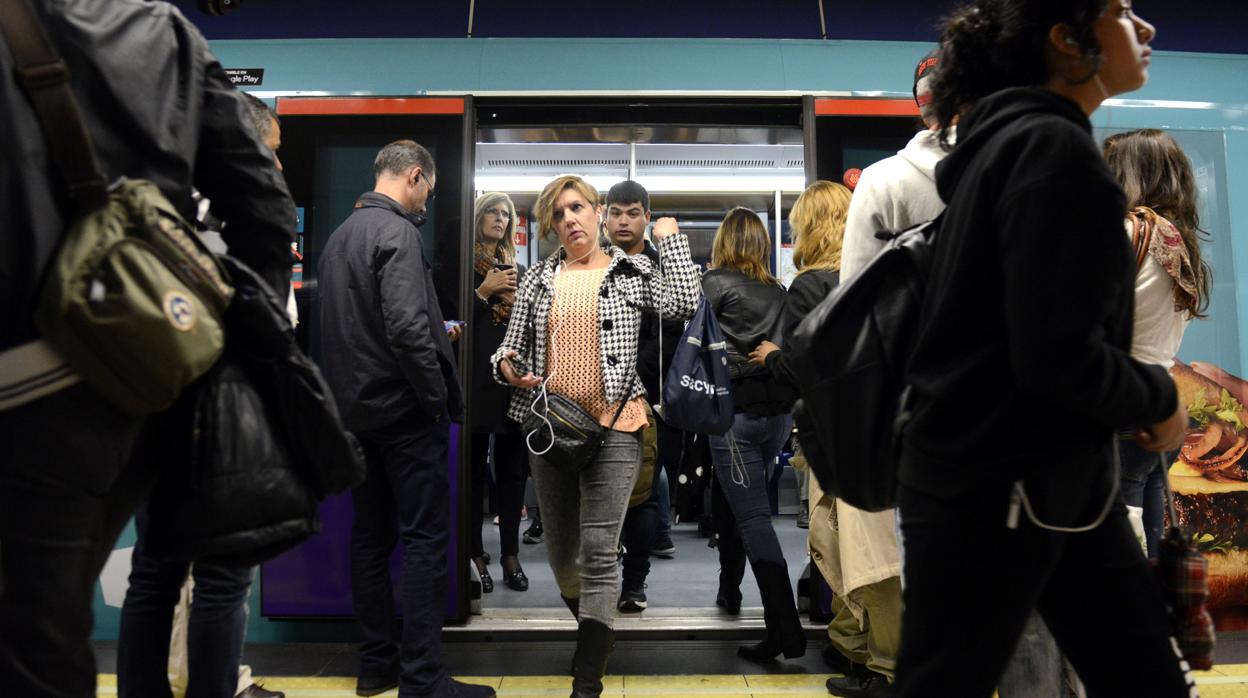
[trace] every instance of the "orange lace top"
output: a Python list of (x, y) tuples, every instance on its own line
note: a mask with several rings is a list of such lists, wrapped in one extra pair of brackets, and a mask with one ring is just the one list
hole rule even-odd
[[(602, 426), (609, 426), (619, 403), (608, 404), (603, 385), (599, 334), (598, 305), (599, 290), (605, 278), (606, 268), (585, 270), (564, 270), (554, 278), (555, 292), (547, 328), (549, 391), (570, 398), (592, 415), (597, 415)], [(632, 432), (647, 427), (644, 397), (638, 396), (626, 405), (614, 427), (618, 431)]]

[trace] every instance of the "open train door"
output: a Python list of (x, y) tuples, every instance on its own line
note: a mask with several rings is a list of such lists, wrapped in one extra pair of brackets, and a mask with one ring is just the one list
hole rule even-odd
[[(276, 100), (282, 135), (280, 154), (286, 178), (299, 211), (298, 243), (303, 268), (296, 268), (300, 316), (299, 339), (315, 360), (321, 361), (318, 320), (317, 263), (328, 237), (350, 214), (359, 195), (374, 188), (373, 162), (380, 148), (394, 141), (410, 138), (428, 149), (437, 163), (436, 196), (427, 206), (428, 222), (420, 229), (427, 260), (432, 267), (442, 309), (446, 319), (463, 319), (470, 310), (469, 292), (471, 245), (466, 243), (472, 215), (472, 182), (475, 138), (471, 97), (433, 97), (295, 97)], [(262, 616), (279, 618), (339, 618), (352, 616), (350, 567), (352, 506), (349, 493), (326, 500), (321, 507), (322, 531), (307, 542), (262, 566)], [(460, 425), (452, 425), (448, 459), (451, 506), (446, 619), (455, 623), (467, 620), (470, 605), (465, 528), (463, 522), (469, 446)], [(466, 338), (458, 346), (460, 366), (470, 354)], [(391, 561), (396, 581), (402, 575), (398, 550)], [(472, 386), (462, 385), (466, 396)]]

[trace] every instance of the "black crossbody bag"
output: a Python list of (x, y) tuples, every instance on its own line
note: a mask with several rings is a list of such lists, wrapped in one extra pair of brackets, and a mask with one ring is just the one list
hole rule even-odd
[[(526, 435), (526, 444), (532, 454), (540, 457), (561, 470), (579, 472), (595, 461), (604, 444), (606, 436), (619, 419), (628, 400), (627, 396), (622, 398), (609, 427), (603, 428), (597, 418), (566, 396), (547, 392), (544, 380), (530, 409), (530, 414), (521, 426)], [(534, 315), (536, 302), (529, 306), (527, 325), (529, 347), (535, 350), (536, 332)]]

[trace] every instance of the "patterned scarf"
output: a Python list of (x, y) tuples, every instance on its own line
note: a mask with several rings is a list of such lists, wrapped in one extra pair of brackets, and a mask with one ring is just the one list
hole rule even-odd
[[(474, 270), (484, 277), (492, 270), (497, 263), (506, 263), (497, 254), (497, 245), (483, 245), (477, 242), (474, 246)], [(514, 295), (508, 299), (501, 296), (492, 296), (490, 300), (490, 307), (493, 321), (495, 325), (505, 325), (509, 319), (514, 299)]]
[(1194, 270), (1181, 234), (1172, 223), (1148, 207), (1138, 205), (1127, 214), (1133, 226), (1133, 243), (1137, 256), (1137, 269), (1143, 264), (1146, 254), (1156, 260), (1174, 281), (1175, 310), (1182, 310), (1187, 305), (1180, 301), (1188, 297), (1193, 301), (1198, 297)]

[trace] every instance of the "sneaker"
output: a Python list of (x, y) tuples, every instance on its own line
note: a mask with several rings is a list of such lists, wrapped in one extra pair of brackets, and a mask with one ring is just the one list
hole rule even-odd
[(544, 532), (540, 518), (535, 518), (532, 523), (525, 531), (522, 537), (524, 543), (529, 544), (539, 544), (543, 542), (544, 536)]
[(644, 590), (648, 586), (643, 582), (624, 582), (617, 608), (622, 613), (638, 613), (644, 611), (647, 606), (647, 599)]
[(657, 537), (650, 553), (655, 556), (667, 559), (673, 558), (676, 552), (676, 548), (670, 536), (671, 535), (662, 535)]

